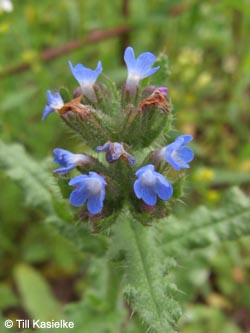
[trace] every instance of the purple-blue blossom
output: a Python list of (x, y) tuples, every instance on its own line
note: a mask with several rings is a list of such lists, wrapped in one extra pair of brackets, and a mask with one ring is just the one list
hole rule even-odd
[(167, 181), (165, 177), (159, 173), (155, 171), (154, 166), (155, 165), (149, 164), (137, 170), (136, 175), (138, 178), (134, 183), (134, 190), (135, 194), (138, 199), (142, 199), (146, 204), (151, 206), (155, 205), (157, 201), (157, 197), (163, 200), (167, 200), (171, 197), (173, 193), (173, 189), (171, 184)]
[(42, 120), (45, 120), (50, 113), (55, 112), (56, 112), (61, 109), (64, 105), (63, 99), (62, 98), (59, 92), (52, 93), (49, 89), (46, 94), (47, 100), (47, 104), (44, 109), (43, 111)]
[(175, 141), (167, 146), (162, 148), (161, 150), (156, 153), (157, 159), (165, 159), (174, 169), (178, 171), (182, 168), (188, 168), (190, 167), (188, 163), (192, 161), (194, 157), (194, 153), (192, 149), (191, 148), (186, 146), (193, 138), (192, 135), (182, 135), (178, 137), (177, 137)]
[(55, 150), (54, 148), (54, 162), (62, 166), (62, 168), (59, 168), (53, 171), (56, 173), (66, 173), (68, 172), (77, 166), (80, 166), (88, 163), (92, 163), (92, 158), (84, 154), (75, 154), (69, 151), (60, 148), (56, 148)]
[(84, 174), (77, 176), (70, 180), (69, 185), (75, 187), (71, 194), (69, 199), (71, 204), (77, 207), (81, 206), (86, 203), (88, 211), (92, 214), (96, 214), (100, 213), (103, 207), (103, 202), (105, 198), (105, 187), (107, 184), (104, 178), (95, 172), (89, 172), (89, 175)]
[(81, 64), (78, 64), (74, 66), (72, 65), (71, 61), (68, 61), (69, 66), (72, 73), (75, 78), (78, 82), (80, 86), (81, 90), (84, 95), (90, 99), (95, 99), (93, 88), (96, 81), (99, 75), (101, 74), (102, 70), (102, 65), (101, 61), (99, 61), (96, 67), (97, 68), (93, 70), (89, 68), (88, 68)]
[(134, 90), (138, 87), (139, 81), (155, 73), (160, 67), (161, 66), (159, 66), (152, 68), (152, 66), (156, 60), (156, 56), (150, 52), (145, 52), (141, 54), (136, 58), (135, 57), (134, 51), (132, 47), (127, 47), (124, 54), (124, 60), (126, 64), (128, 72), (128, 74), (126, 82), (126, 87), (130, 90)]
[(114, 162), (119, 159), (121, 158), (126, 160), (132, 165), (134, 165), (136, 161), (134, 157), (125, 151), (123, 144), (116, 142), (112, 142), (108, 141), (103, 146), (99, 146), (95, 149), (100, 152), (106, 152), (106, 160), (110, 163)]

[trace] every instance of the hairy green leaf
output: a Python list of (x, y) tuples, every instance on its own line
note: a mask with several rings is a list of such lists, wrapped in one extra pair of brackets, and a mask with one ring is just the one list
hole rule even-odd
[(0, 166), (22, 189), (25, 195), (25, 199), (27, 204), (33, 207), (37, 207), (41, 209), (45, 213), (49, 214), (53, 213), (54, 209), (52, 203), (52, 182), (48, 173), (35, 161), (30, 157), (28, 155), (20, 144), (6, 144), (0, 141)]
[(176, 288), (168, 282), (166, 268), (164, 261), (154, 239), (154, 228), (147, 228), (134, 220), (126, 211), (120, 217), (120, 221), (115, 225), (114, 229), (113, 244), (110, 253), (111, 259), (119, 261), (124, 260), (125, 277), (123, 286), (125, 295), (134, 312), (136, 312), (148, 328), (149, 332), (174, 332), (178, 318), (180, 317), (181, 311), (174, 299)]
[(184, 251), (197, 249), (205, 247), (209, 245), (223, 241), (237, 239), (243, 236), (250, 234), (250, 199), (244, 195), (244, 193), (237, 188), (233, 188), (228, 191), (220, 208), (212, 210), (203, 206), (196, 208), (191, 214), (179, 219), (176, 217), (172, 216), (166, 220), (164, 218), (158, 226), (159, 238), (162, 244), (165, 255), (180, 255), (184, 253)]

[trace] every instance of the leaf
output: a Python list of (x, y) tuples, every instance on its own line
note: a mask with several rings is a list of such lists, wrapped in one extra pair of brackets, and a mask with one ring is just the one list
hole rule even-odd
[(58, 217), (54, 215), (55, 216), (50, 216), (44, 221), (49, 224), (50, 224), (56, 229), (52, 230), (57, 233), (57, 232), (68, 240), (79, 250), (84, 252), (88, 252), (97, 255), (103, 255), (106, 251), (108, 244), (108, 240), (106, 236), (101, 234), (91, 234), (91, 233), (86, 224), (80, 224), (82, 223), (76, 224), (66, 223)]
[(223, 241), (234, 240), (246, 235), (250, 235), (250, 201), (239, 188), (231, 188), (225, 197), (223, 205), (219, 209), (212, 210), (203, 206), (197, 208), (190, 214), (180, 219), (176, 217), (172, 216), (166, 220), (164, 218), (158, 226), (158, 231), (159, 239), (162, 244), (164, 253), (167, 255), (181, 255), (187, 251), (206, 247), (206, 246)]
[(16, 267), (14, 272), (15, 280), (26, 310), (32, 318), (36, 319), (40, 319), (42, 321), (50, 321), (53, 319), (61, 319), (61, 309), (59, 304), (52, 294), (51, 290), (42, 276), (30, 266), (25, 264), (21, 264)]
[(126, 312), (121, 295), (120, 288), (120, 284), (121, 278), (116, 266), (105, 257), (101, 258), (93, 258), (86, 273), (85, 282), (85, 288), (84, 299), (77, 303), (70, 304), (65, 307), (65, 319), (75, 322), (74, 333), (90, 332), (107, 333), (114, 333), (121, 332), (121, 328), (127, 321)]
[(0, 141), (0, 166), (22, 189), (24, 193), (27, 205), (39, 208), (44, 212), (48, 214), (53, 214), (54, 210), (52, 203), (53, 202), (52, 193), (52, 182), (48, 173), (35, 161), (30, 157), (28, 155), (20, 144), (6, 144)]
[(134, 311), (136, 312), (147, 327), (149, 332), (174, 332), (178, 318), (180, 317), (181, 311), (173, 296), (176, 292), (175, 286), (169, 283), (166, 274), (166, 268), (160, 252), (156, 245), (154, 238), (154, 227), (148, 228), (135, 221), (126, 211), (120, 216), (120, 221), (114, 227), (114, 232), (113, 241), (110, 253), (111, 259), (119, 261), (124, 259), (124, 268), (125, 278), (123, 287), (125, 295)]

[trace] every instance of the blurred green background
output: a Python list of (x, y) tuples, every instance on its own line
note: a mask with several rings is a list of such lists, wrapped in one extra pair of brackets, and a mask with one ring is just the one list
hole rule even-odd
[[(57, 147), (77, 150), (77, 143), (58, 122), (58, 118), (53, 113), (44, 123), (40, 120), (46, 100), (45, 95), (47, 89), (56, 90), (62, 87), (75, 88), (76, 83), (68, 67), (67, 60), (94, 68), (98, 60), (102, 60), (104, 72), (117, 82), (121, 82), (126, 76), (122, 55), (127, 44), (133, 46), (137, 55), (145, 51), (150, 51), (156, 54), (166, 53), (169, 59), (170, 73), (168, 88), (176, 113), (176, 126), (181, 133), (191, 133), (195, 137), (193, 145), (196, 155), (188, 178), (186, 204), (177, 206), (176, 213), (181, 215), (199, 204), (215, 207), (220, 205), (222, 193), (231, 185), (238, 185), (249, 195), (250, 189), (250, 47), (249, 39), (250, 23), (250, 4), (248, 0), (173, 1), (169, 0), (146, 1), (142, 0), (112, 0), (108, 2), (97, 0), (70, 0), (52, 1), (17, 0), (13, 2), (14, 10), (9, 13), (1, 11), (0, 16), (0, 126), (1, 139), (6, 143), (20, 143), (29, 155), (52, 173), (52, 150)], [(43, 214), (37, 209), (24, 203), (22, 190), (4, 173), (0, 172), (0, 313), (7, 318), (28, 318), (49, 311), (49, 304), (53, 308), (86, 298), (86, 291), (101, 283), (97, 272), (103, 268), (100, 258), (89, 268), (89, 255), (78, 252), (60, 236), (43, 224)], [(191, 263), (186, 262), (181, 272), (176, 278), (179, 289), (183, 290), (183, 305), (185, 312), (181, 325), (182, 332), (233, 333), (250, 331), (250, 238), (246, 237), (237, 242), (230, 243), (200, 251)], [(26, 285), (33, 286), (37, 299), (26, 299)], [(46, 295), (46, 305), (38, 305), (41, 295)], [(59, 51), (54, 58), (48, 53), (50, 49)], [(131, 329), (120, 332), (136, 332)]]

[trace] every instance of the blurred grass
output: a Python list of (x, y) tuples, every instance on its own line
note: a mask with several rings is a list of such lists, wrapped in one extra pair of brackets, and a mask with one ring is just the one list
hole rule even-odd
[[(249, 139), (250, 119), (249, 107), (250, 101), (250, 52), (249, 42), (250, 20), (250, 3), (244, 0), (200, 1), (196, 0), (180, 1), (162, 1), (146, 2), (142, 0), (129, 1), (129, 15), (125, 15), (121, 8), (126, 1), (113, 0), (108, 4), (98, 0), (87, 1), (63, 0), (59, 2), (23, 0), (14, 3), (14, 11), (10, 13), (0, 13), (0, 72), (26, 61), (32, 66), (29, 70), (1, 77), (0, 102), (0, 131), (2, 140), (6, 142), (20, 142), (35, 159), (51, 158), (51, 152), (54, 147), (61, 147), (75, 150), (75, 142), (58, 122), (54, 115), (44, 122), (40, 120), (46, 100), (45, 93), (47, 89), (55, 90), (64, 86), (74, 89), (77, 85), (67, 66), (68, 59), (94, 68), (98, 60), (102, 60), (105, 73), (120, 82), (126, 75), (121, 57), (125, 40), (119, 36), (88, 45), (48, 62), (41, 62), (38, 55), (45, 49), (62, 45), (73, 40), (82, 39), (95, 29), (103, 30), (126, 24), (130, 25), (129, 42), (138, 54), (146, 50), (159, 54), (165, 51), (169, 58), (171, 73), (169, 85), (169, 93), (175, 108), (177, 127), (180, 131), (193, 134), (195, 138), (193, 145), (196, 155), (188, 185), (192, 192), (186, 200), (192, 208), (198, 203), (214, 206), (219, 204), (221, 192), (230, 185), (240, 185), (248, 194), (250, 189), (250, 143)], [(4, 314), (15, 316), (23, 307), (22, 300), (13, 291), (13, 269), (21, 264), (33, 265), (54, 289), (54, 293), (58, 292), (53, 281), (59, 284), (65, 281), (73, 281), (73, 285), (65, 284), (65, 293), (57, 298), (64, 303), (81, 298), (89, 283), (84, 279), (89, 257), (78, 254), (60, 237), (52, 237), (49, 229), (42, 224), (42, 216), (38, 210), (23, 205), (21, 189), (9, 180), (2, 172), (0, 178), (3, 189), (0, 193), (0, 214), (1, 218), (0, 233), (0, 309)], [(242, 308), (248, 311), (250, 302), (245, 296), (249, 291), (249, 251), (248, 241), (229, 244), (226, 252), (223, 247), (214, 250), (211, 259), (197, 260), (197, 273), (201, 266), (206, 277), (206, 287), (202, 286), (207, 293), (200, 302), (199, 284), (202, 279), (197, 281), (191, 276), (192, 285), (188, 284), (188, 278), (180, 284), (186, 292), (192, 294), (190, 310), (194, 319), (183, 325), (183, 332), (200, 332), (203, 321), (208, 322), (207, 332), (229, 332), (236, 328), (243, 332), (250, 329), (250, 324), (235, 317), (232, 323), (228, 321), (228, 313), (235, 313)], [(215, 292), (230, 305), (230, 311), (214, 304), (208, 297)], [(240, 282), (228, 276), (233, 268), (240, 269), (244, 277)], [(215, 291), (211, 277), (213, 273), (219, 281)], [(237, 257), (232, 256), (232, 252), (237, 252)], [(202, 308), (196, 306), (202, 302)], [(184, 208), (176, 207), (180, 211)]]

